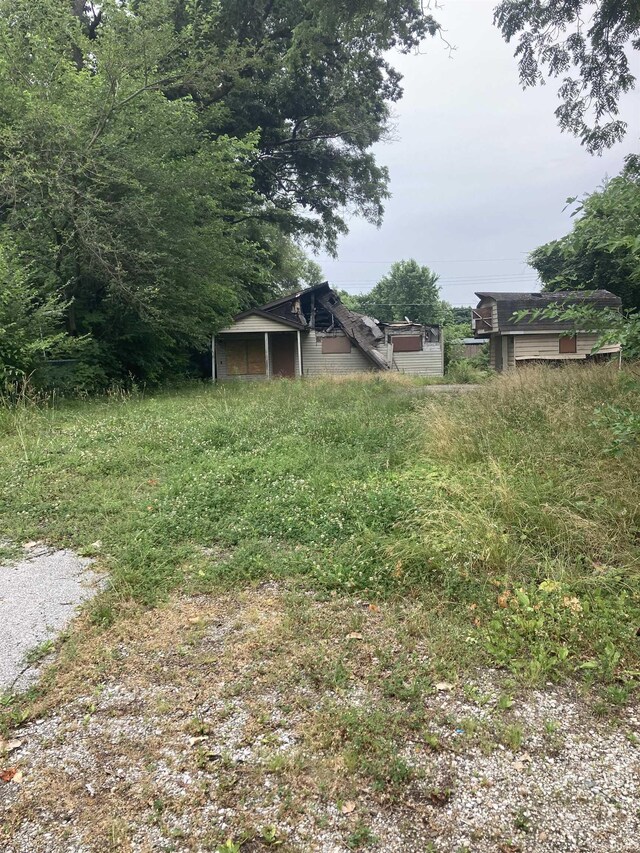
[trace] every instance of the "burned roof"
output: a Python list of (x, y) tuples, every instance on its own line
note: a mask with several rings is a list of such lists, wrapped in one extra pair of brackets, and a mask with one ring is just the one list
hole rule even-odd
[(385, 336), (375, 319), (351, 310), (342, 303), (337, 293), (333, 291), (327, 281), (314, 286), (302, 289), (236, 315), (235, 320), (239, 320), (251, 315), (257, 315), (276, 319), (300, 330), (310, 329), (314, 303), (324, 309), (332, 317), (331, 326), (335, 323), (342, 329), (352, 342), (376, 368), (386, 370), (389, 366), (381, 353), (376, 348), (376, 344)]
[(383, 338), (383, 333), (371, 319), (347, 308), (340, 300), (337, 294), (329, 288), (328, 293), (321, 293), (318, 297), (319, 303), (335, 317), (346, 334), (371, 363), (380, 369), (387, 370), (389, 366), (383, 356), (376, 348), (376, 343)]
[(502, 332), (532, 330), (573, 330), (576, 325), (574, 321), (564, 321), (545, 318), (526, 318), (519, 322), (513, 319), (514, 313), (525, 310), (535, 311), (559, 303), (567, 305), (586, 304), (598, 310), (607, 309), (619, 310), (621, 306), (621, 299), (609, 291), (603, 289), (599, 290), (540, 292), (475, 292), (480, 299), (493, 299), (496, 303), (498, 318), (498, 330)]

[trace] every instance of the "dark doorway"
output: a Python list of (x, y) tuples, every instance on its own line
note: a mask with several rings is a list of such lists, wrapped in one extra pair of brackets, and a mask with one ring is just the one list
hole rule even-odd
[(294, 378), (295, 372), (296, 337), (294, 333), (272, 333), (270, 337), (272, 375), (281, 377)]

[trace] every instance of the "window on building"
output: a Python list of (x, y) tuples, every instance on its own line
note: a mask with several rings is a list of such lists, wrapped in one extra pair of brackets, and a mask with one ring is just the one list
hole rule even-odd
[(225, 345), (227, 362), (227, 375), (256, 375), (265, 374), (265, 352), (263, 339), (228, 340)]
[(331, 336), (323, 337), (321, 343), (321, 350), (322, 354), (342, 354), (351, 352), (351, 340), (343, 334), (338, 336)]
[(560, 336), (559, 341), (559, 354), (569, 354), (577, 352), (577, 339), (575, 335)]
[(394, 352), (414, 352), (422, 350), (422, 339), (420, 335), (393, 335), (392, 340), (393, 348)]

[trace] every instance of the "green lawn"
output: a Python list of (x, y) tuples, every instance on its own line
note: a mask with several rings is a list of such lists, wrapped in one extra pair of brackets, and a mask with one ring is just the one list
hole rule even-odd
[(293, 578), (328, 594), (357, 595), (369, 600), (419, 598), (431, 609), (450, 659), (505, 665), (531, 682), (570, 674), (607, 683), (624, 698), (640, 670), (639, 517), (640, 452), (636, 443), (640, 384), (631, 373), (598, 367), (557, 370), (532, 369), (494, 380), (464, 395), (428, 394), (420, 384), (381, 378), (200, 386), (183, 391), (44, 406), (26, 405), (0, 412), (0, 531), (13, 544), (38, 539), (96, 556), (109, 575), (109, 588), (92, 606), (93, 623), (108, 625), (131, 600), (151, 606), (174, 591), (197, 593), (274, 578)]

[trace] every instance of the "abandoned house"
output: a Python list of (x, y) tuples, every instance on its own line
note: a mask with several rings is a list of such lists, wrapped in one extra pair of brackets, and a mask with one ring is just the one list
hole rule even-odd
[(620, 310), (621, 304), (620, 298), (605, 290), (591, 291), (562, 291), (545, 293), (499, 292), (476, 292), (480, 301), (472, 313), (472, 324), (475, 337), (490, 340), (490, 364), (493, 369), (501, 371), (513, 368), (522, 363), (542, 361), (551, 362), (597, 358), (609, 358), (620, 353), (620, 344), (609, 344), (593, 352), (598, 336), (595, 332), (581, 331), (573, 321), (539, 318), (529, 316), (519, 321), (514, 318), (514, 313), (525, 310), (533, 311), (558, 303), (570, 305), (587, 305), (592, 308)]
[(348, 309), (326, 282), (238, 314), (231, 325), (219, 331), (212, 339), (213, 379), (261, 380), (276, 377), (316, 376), (322, 374), (345, 374), (364, 371), (395, 371), (426, 376), (442, 376), (444, 372), (444, 349), (441, 327), (409, 322), (386, 324)]

